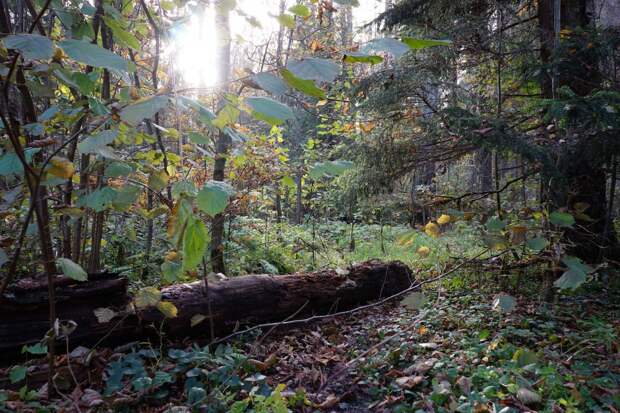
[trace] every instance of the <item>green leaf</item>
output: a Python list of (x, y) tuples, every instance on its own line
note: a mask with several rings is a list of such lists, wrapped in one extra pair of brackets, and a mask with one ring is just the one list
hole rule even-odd
[(353, 167), (353, 163), (349, 161), (338, 160), (336, 161), (328, 161), (324, 162), (316, 163), (310, 171), (309, 176), (313, 179), (318, 179), (324, 176), (332, 176), (332, 177), (340, 175)]
[(112, 162), (107, 165), (104, 171), (105, 176), (114, 178), (121, 177), (125, 177), (129, 175), (133, 172), (133, 168), (129, 165), (123, 162)]
[(380, 39), (375, 39), (369, 42), (361, 48), (360, 52), (367, 54), (373, 54), (377, 52), (386, 52), (391, 54), (397, 59), (411, 49), (407, 45), (396, 39), (390, 38), (378, 38)]
[[(19, 176), (23, 175), (23, 168), (19, 158), (15, 152), (6, 152), (0, 156), (0, 176), (18, 175)], [(25, 157), (27, 162), (30, 163), (33, 155), (41, 150), (38, 148), (29, 148), (25, 150)]]
[(270, 98), (264, 97), (249, 97), (245, 99), (245, 103), (253, 110), (252, 115), (258, 119), (262, 120), (272, 125), (278, 125), (289, 119), (295, 118), (291, 109), (287, 106)]
[(287, 14), (280, 14), (282, 15), (276, 16), (276, 18), (281, 25), (286, 27), (290, 29), (295, 29), (296, 24), (295, 21), (295, 17), (291, 15)]
[(53, 55), (53, 42), (48, 38), (40, 35), (32, 34), (18, 34), (16, 35), (10, 35), (2, 39), (6, 48), (18, 50), (24, 57), (24, 58), (29, 60), (36, 59), (50, 59)]
[(106, 187), (96, 190), (89, 194), (79, 198), (76, 205), (80, 207), (86, 206), (92, 209), (96, 212), (100, 212), (105, 210), (109, 208), (116, 197), (116, 193), (112, 187)]
[(539, 237), (535, 237), (537, 238), (533, 238), (526, 241), (526, 246), (531, 249), (535, 251), (541, 251), (545, 249), (549, 244), (549, 243), (545, 238)]
[(326, 82), (333, 82), (340, 72), (340, 67), (333, 61), (328, 59), (314, 58), (304, 58), (299, 60), (292, 60), (287, 64), (286, 68), (296, 76), (300, 78)]
[(119, 113), (122, 120), (136, 127), (142, 120), (151, 118), (159, 111), (167, 107), (170, 100), (168, 96), (160, 95), (156, 95), (137, 102), (126, 107)]
[(170, 178), (168, 174), (164, 171), (154, 171), (149, 175), (148, 186), (155, 191), (160, 191), (166, 187), (168, 183)]
[(15, 383), (19, 382), (25, 379), (27, 371), (27, 368), (24, 366), (18, 365), (20, 366), (15, 366), (10, 370), (9, 375), (10, 382), (14, 384)]
[(162, 296), (161, 292), (155, 287), (145, 287), (138, 291), (135, 296), (134, 301), (137, 308), (141, 309), (154, 306), (158, 304), (161, 300)]
[(219, 112), (216, 118), (212, 122), (213, 125), (222, 130), (226, 126), (234, 124), (237, 120), (239, 116), (240, 112), (237, 108), (227, 103)]
[(486, 226), (488, 230), (488, 231), (495, 232), (499, 232), (505, 229), (507, 222), (503, 221), (496, 217), (492, 217), (487, 221)]
[(95, 67), (107, 69), (122, 72), (133, 72), (130, 68), (129, 62), (118, 55), (110, 51), (88, 42), (77, 40), (64, 40), (58, 44), (70, 58), (81, 63)]
[(56, 261), (65, 276), (66, 276), (77, 281), (87, 281), (88, 275), (84, 269), (78, 264), (67, 258), (58, 258)]
[(122, 26), (114, 19), (107, 16), (103, 16), (104, 20), (107, 26), (111, 29), (113, 36), (117, 42), (123, 46), (130, 48), (139, 52), (140, 48), (140, 44), (136, 37), (128, 31), (124, 30)]
[(570, 214), (564, 212), (556, 211), (551, 213), (549, 217), (549, 221), (554, 225), (560, 227), (570, 227), (574, 225), (575, 221), (574, 217)]
[(112, 202), (112, 207), (117, 211), (121, 212), (129, 210), (133, 205), (136, 201), (142, 190), (141, 188), (130, 184), (126, 184), (120, 188), (115, 189), (115, 196)]
[(302, 79), (294, 75), (293, 73), (286, 69), (281, 69), (280, 73), (288, 85), (301, 92), (309, 96), (315, 97), (319, 99), (325, 99), (326, 95), (325, 91), (316, 86), (312, 80), (308, 80)]
[(587, 274), (581, 271), (577, 271), (570, 269), (563, 273), (563, 274), (559, 279), (554, 282), (555, 287), (561, 290), (565, 290), (570, 289), (575, 290), (586, 281)]
[(175, 262), (170, 262), (166, 261), (161, 265), (161, 269), (164, 280), (169, 283), (173, 283), (178, 281), (182, 274), (182, 266)]
[(189, 132), (187, 136), (193, 143), (201, 145), (208, 145), (210, 142), (208, 138), (201, 134), (197, 132)]
[(264, 90), (270, 93), (275, 96), (279, 96), (284, 94), (287, 90), (287, 86), (286, 83), (276, 76), (272, 74), (267, 72), (258, 73), (251, 76), (251, 79), (255, 82)]
[(118, 130), (105, 130), (95, 134), (96, 135), (87, 136), (83, 141), (78, 144), (78, 151), (82, 154), (89, 154), (87, 153), (97, 154), (99, 149), (114, 142), (114, 141), (118, 135)]
[(505, 294), (501, 294), (496, 297), (493, 303), (493, 309), (505, 313), (511, 312), (515, 308), (517, 303), (515, 298), (509, 295)]
[(351, 52), (343, 56), (343, 61), (346, 63), (367, 63), (372, 65), (380, 63), (384, 60), (381, 56), (374, 55), (370, 55), (356, 52)]
[(229, 201), (230, 196), (234, 193), (234, 190), (226, 183), (218, 181), (208, 181), (198, 193), (197, 198), (198, 208), (212, 217), (224, 211)]
[(191, 270), (198, 266), (202, 261), (208, 244), (209, 236), (206, 227), (202, 221), (194, 218), (189, 218), (187, 226), (183, 238), (183, 270)]
[(43, 343), (36, 343), (36, 344), (28, 346), (23, 346), (22, 351), (23, 354), (27, 353), (35, 355), (40, 355), (45, 354), (48, 352), (48, 348), (47, 344)]
[(289, 8), (288, 11), (294, 14), (303, 18), (306, 18), (311, 16), (311, 10), (306, 6), (301, 4), (297, 4)]
[(174, 199), (179, 199), (182, 195), (186, 195), (192, 197), (196, 196), (197, 191), (195, 186), (193, 182), (188, 180), (182, 180), (173, 184), (171, 192)]
[(409, 37), (404, 37), (401, 41), (412, 49), (416, 50), (430, 47), (441, 46), (451, 46), (452, 42), (448, 40), (443, 40), (421, 39), (417, 39)]
[(350, 5), (354, 7), (360, 6), (359, 5), (359, 0), (334, 0), (335, 3), (343, 5)]
[(562, 262), (570, 269), (579, 272), (583, 272), (585, 275), (595, 270), (590, 266), (584, 263), (580, 258), (572, 256), (566, 256), (562, 257)]

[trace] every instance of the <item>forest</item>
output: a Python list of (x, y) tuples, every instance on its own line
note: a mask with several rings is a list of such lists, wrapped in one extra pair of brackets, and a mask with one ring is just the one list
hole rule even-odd
[(563, 413), (620, 412), (620, 189), (617, 184), (620, 120), (620, 0), (0, 0), (0, 412), (230, 412)]

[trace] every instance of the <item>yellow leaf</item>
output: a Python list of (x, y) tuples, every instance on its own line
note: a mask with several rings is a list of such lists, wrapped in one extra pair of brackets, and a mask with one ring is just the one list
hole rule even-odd
[(157, 304), (157, 309), (167, 318), (173, 318), (177, 317), (178, 311), (176, 307), (172, 302), (168, 301), (159, 301)]
[(439, 225), (443, 225), (447, 224), (451, 222), (451, 216), (446, 214), (442, 214), (437, 220), (437, 222)]
[(153, 287), (146, 287), (138, 291), (134, 299), (135, 305), (140, 309), (150, 307), (158, 304), (161, 300), (161, 292), (157, 288)]
[(425, 246), (422, 246), (418, 248), (417, 253), (419, 255), (422, 257), (427, 257), (430, 253), (431, 251), (429, 247)]
[(179, 258), (179, 255), (177, 251), (170, 251), (166, 253), (165, 257), (165, 261), (170, 261), (168, 262), (175, 261)]
[(425, 227), (425, 233), (431, 237), (436, 238), (439, 236), (439, 229), (438, 225), (432, 222), (429, 222)]
[(72, 162), (65, 158), (59, 157), (53, 157), (50, 161), (51, 166), (46, 170), (51, 174), (63, 178), (67, 179), (71, 177), (75, 172), (75, 168)]
[(363, 132), (368, 133), (372, 131), (375, 128), (375, 124), (372, 122), (364, 122), (360, 123), (360, 128), (361, 128)]
[(201, 314), (196, 314), (192, 316), (190, 322), (190, 326), (193, 327), (199, 324), (206, 319), (208, 317)]

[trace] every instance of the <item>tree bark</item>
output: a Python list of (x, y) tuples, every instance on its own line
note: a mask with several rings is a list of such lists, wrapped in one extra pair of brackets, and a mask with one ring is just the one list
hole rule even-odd
[[(73, 320), (78, 326), (68, 339), (72, 346), (94, 344), (104, 337), (107, 344), (122, 343), (137, 339), (156, 338), (160, 329), (168, 337), (182, 338), (187, 336), (210, 337), (208, 319), (194, 326), (190, 325), (193, 317), (199, 314), (208, 316), (210, 300), (214, 333), (220, 336), (243, 326), (280, 321), (295, 314), (295, 318), (326, 314), (347, 309), (403, 291), (411, 285), (411, 270), (400, 262), (383, 263), (372, 261), (352, 266), (346, 275), (330, 270), (279, 276), (263, 275), (247, 275), (209, 284), (209, 301), (205, 293), (203, 281), (166, 287), (162, 291), (162, 300), (173, 302), (178, 310), (178, 317), (164, 320), (163, 314), (154, 307), (127, 314), (125, 309), (132, 299), (127, 293), (127, 280), (112, 274), (91, 275), (88, 282), (82, 284), (66, 278), (56, 278), (57, 317), (62, 321)], [(46, 284), (21, 279), (0, 302), (0, 358), (7, 359), (18, 355), (23, 345), (39, 342), (50, 327), (46, 317)], [(93, 311), (98, 308), (110, 308), (119, 314), (107, 323), (98, 323)]]
[[(217, 83), (221, 92), (225, 92), (227, 88), (227, 83), (229, 79), (230, 65), (230, 33), (229, 12), (227, 8), (221, 7), (216, 7), (215, 23), (218, 31), (217, 61), (218, 61)], [(223, 241), (225, 218), (224, 214), (220, 213), (215, 216), (212, 221), (211, 232), (211, 245), (210, 249), (212, 270), (217, 273), (225, 273), (224, 248)], [(220, 131), (215, 144), (215, 159), (213, 173), (213, 180), (218, 181), (224, 181), (226, 160), (231, 143), (231, 139), (226, 132)], [(225, 99), (221, 98), (220, 107), (222, 107)]]

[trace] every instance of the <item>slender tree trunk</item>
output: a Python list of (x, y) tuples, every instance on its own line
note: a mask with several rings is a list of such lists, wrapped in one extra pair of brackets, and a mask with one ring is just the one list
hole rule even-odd
[[(218, 35), (217, 40), (218, 84), (222, 93), (227, 90), (227, 83), (229, 79), (230, 67), (230, 37), (229, 12), (226, 7), (216, 7), (215, 22)], [(213, 271), (217, 273), (226, 273), (225, 268), (223, 238), (224, 232), (225, 216), (223, 212), (215, 216), (212, 221), (211, 234), (211, 261)], [(231, 143), (231, 139), (229, 135), (220, 130), (215, 146), (215, 159), (213, 173), (213, 180), (220, 181), (224, 181), (226, 161)], [(223, 97), (219, 107), (223, 106)]]
[(302, 167), (296, 172), (295, 184), (296, 182), (296, 192), (295, 215), (295, 223), (299, 225), (303, 223), (303, 215), (304, 215), (302, 199), (303, 187), (302, 189), (303, 181), (303, 174)]

